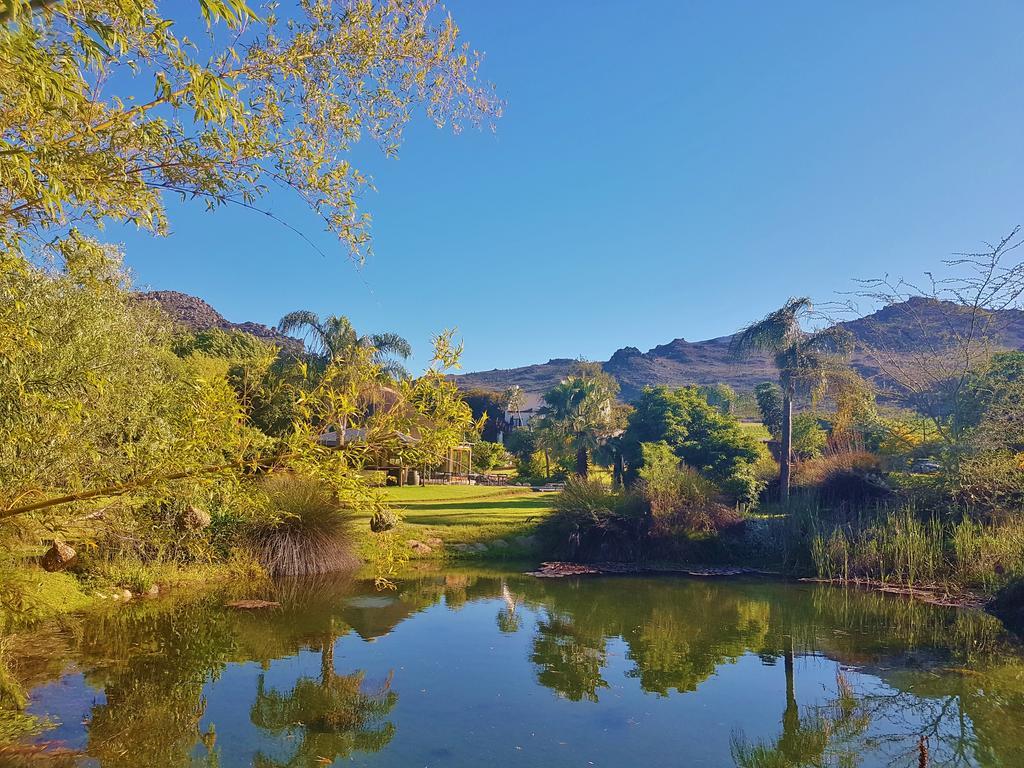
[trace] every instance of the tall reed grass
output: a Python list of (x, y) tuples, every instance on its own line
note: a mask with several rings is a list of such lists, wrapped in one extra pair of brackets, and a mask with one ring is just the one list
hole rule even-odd
[(1015, 576), (1024, 575), (1024, 522), (1015, 519), (986, 523), (971, 520), (943, 521), (933, 514), (922, 513), (908, 503), (897, 506), (880, 505), (840, 521), (818, 518), (815, 532), (810, 542), (810, 555), (816, 575), (821, 578), (838, 581), (868, 580), (909, 586), (939, 584), (959, 588), (975, 588), (992, 591)]

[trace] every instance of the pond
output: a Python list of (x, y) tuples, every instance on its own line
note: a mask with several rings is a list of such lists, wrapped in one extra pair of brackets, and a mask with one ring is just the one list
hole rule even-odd
[(281, 607), (252, 611), (225, 609), (223, 596), (182, 596), (134, 602), (36, 630), (14, 648), (19, 668), (31, 676), (30, 712), (46, 721), (33, 740), (47, 746), (45, 765), (130, 766), (516, 766), (918, 766), (918, 738), (926, 736), (932, 766), (1024, 766), (1024, 656), (995, 620), (978, 613), (953, 611), (880, 594), (822, 586), (745, 580), (621, 577), (550, 580), (493, 571), (429, 570), (409, 575), (392, 591), (376, 591), (371, 582), (341, 577), (276, 584), (271, 594)]

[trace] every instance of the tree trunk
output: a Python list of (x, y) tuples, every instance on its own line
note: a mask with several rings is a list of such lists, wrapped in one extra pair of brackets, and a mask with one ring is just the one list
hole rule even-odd
[(624, 482), (624, 464), (622, 454), (620, 450), (616, 450), (614, 457), (613, 470), (613, 486), (617, 488), (623, 486)]
[(790, 495), (792, 455), (792, 426), (793, 394), (788, 386), (784, 392), (781, 433), (780, 480), (780, 501), (784, 503), (788, 502)]
[(544, 450), (545, 474), (545, 480), (550, 479), (551, 475), (550, 468), (550, 461), (549, 452), (546, 447)]
[(790, 637), (790, 647), (784, 651), (784, 667), (786, 683), (786, 705), (783, 717), (783, 732), (780, 744), (782, 754), (788, 757), (796, 757), (800, 752), (798, 741), (800, 726), (799, 713), (795, 691), (794, 639)]
[(576, 459), (576, 474), (585, 479), (588, 475), (588, 457), (586, 448), (581, 445), (581, 446), (577, 448)]
[(325, 687), (335, 675), (334, 654), (334, 646), (335, 636), (332, 634), (323, 638), (321, 645), (321, 682)]

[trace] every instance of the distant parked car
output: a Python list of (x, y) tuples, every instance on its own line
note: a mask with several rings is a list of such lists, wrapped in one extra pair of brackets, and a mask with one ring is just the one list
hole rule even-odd
[(916, 459), (911, 466), (911, 471), (915, 473), (924, 474), (932, 474), (941, 471), (941, 465), (933, 459)]

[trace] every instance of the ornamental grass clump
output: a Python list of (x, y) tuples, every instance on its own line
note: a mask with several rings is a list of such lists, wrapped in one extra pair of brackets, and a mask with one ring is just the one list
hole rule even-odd
[(354, 552), (354, 528), (351, 514), (322, 482), (312, 478), (291, 474), (269, 476), (264, 482), (270, 521), (256, 528), (254, 543), (260, 561), (269, 574), (276, 576), (295, 576), (320, 574), (352, 569), (360, 563)]
[(574, 477), (567, 481), (564, 489), (553, 502), (554, 513), (545, 520), (540, 529), (555, 556), (576, 561), (633, 560), (639, 557), (646, 526), (646, 516), (642, 500), (632, 493), (613, 489), (599, 480)]

